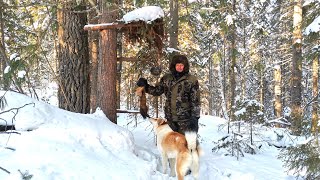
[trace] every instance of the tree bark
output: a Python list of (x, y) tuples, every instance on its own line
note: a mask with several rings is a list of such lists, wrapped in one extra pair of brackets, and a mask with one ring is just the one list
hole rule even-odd
[[(99, 50), (98, 52), (99, 46), (99, 32), (95, 31), (90, 31), (88, 32), (89, 36), (89, 47), (90, 51), (89, 51), (91, 63), (90, 70), (90, 83), (91, 87), (90, 100), (90, 105), (92, 112), (96, 112), (95, 111), (98, 106), (97, 104), (97, 100), (98, 84), (98, 60)], [(88, 20), (89, 24), (96, 24), (98, 23), (97, 12), (95, 11), (91, 11), (89, 14), (89, 18)], [(95, 2), (96, 4), (98, 3), (96, 2)]]
[(169, 46), (172, 48), (177, 49), (178, 43), (178, 28), (179, 30), (178, 21), (178, 14), (179, 10), (178, 5), (178, 0), (170, 0), (170, 20), (169, 33), (170, 37)]
[[(236, 59), (236, 29), (235, 22), (231, 25), (230, 40), (231, 38), (230, 57), (230, 61), (231, 59), (229, 73), (230, 79), (229, 83), (230, 87), (230, 121), (234, 121), (235, 119), (234, 111), (235, 99), (235, 92), (236, 84), (235, 77)], [(235, 14), (235, 0), (233, 0), (233, 11)]]
[[(266, 100), (265, 101), (265, 96), (266, 82), (264, 74), (264, 67), (263, 69), (262, 64), (260, 64), (261, 68), (259, 71), (259, 77), (260, 81), (259, 82), (260, 86), (259, 95), (260, 98), (259, 99), (261, 104), (264, 105)], [(260, 108), (260, 109), (263, 113), (264, 111), (264, 109), (262, 105)], [(261, 57), (260, 60), (261, 61), (262, 61)]]
[(302, 17), (302, 0), (295, 0), (293, 19), (293, 47), (292, 67), (291, 72), (292, 72), (291, 81), (291, 103), (292, 115), (291, 113), (292, 121), (292, 129), (294, 133), (294, 134), (299, 135), (301, 134), (302, 120), (302, 110), (301, 106), (302, 98), (302, 82), (301, 84), (302, 76), (302, 35), (301, 31)]
[(79, 4), (75, 1), (61, 1), (63, 8), (58, 11), (58, 33), (59, 45), (58, 49), (59, 69), (59, 73), (60, 77), (58, 95), (59, 103), (59, 107), (73, 112), (84, 113), (89, 113), (90, 109), (90, 99), (89, 76), (89, 60), (87, 32), (82, 29), (87, 22), (86, 12), (79, 12), (86, 9), (86, 5)]
[(6, 51), (4, 30), (4, 19), (3, 14), (5, 9), (4, 5), (3, 0), (1, 0), (0, 3), (1, 4), (0, 9), (0, 32), (1, 36), (0, 43), (0, 55), (1, 65), (0, 63), (1, 71), (0, 69), (2, 76), (0, 77), (2, 77), (1, 81), (3, 82), (3, 86), (4, 90), (8, 90), (9, 89), (9, 85), (8, 81), (5, 80), (4, 75), (5, 77), (4, 71), (6, 67), (7, 64), (6, 63), (7, 60), (5, 59), (7, 58), (5, 53)]
[[(276, 65), (275, 69), (274, 70), (274, 82), (275, 80), (274, 87), (274, 91), (275, 101), (274, 105), (275, 115), (278, 119), (279, 118), (282, 116), (282, 111), (281, 94), (281, 70), (280, 65)], [(279, 127), (278, 123), (277, 126)]]
[[(105, 29), (100, 31), (100, 44), (101, 52), (99, 58), (99, 73), (98, 77), (99, 87), (99, 103), (102, 110), (106, 115), (111, 122), (117, 123), (116, 111), (117, 105), (116, 81), (117, 69), (116, 70), (117, 63), (117, 34), (116, 29)], [(100, 23), (110, 23), (116, 21), (118, 14), (117, 3), (116, 1), (108, 2), (103, 1), (101, 5), (102, 11), (102, 15), (100, 19)]]
[[(313, 82), (313, 97), (315, 98), (319, 96), (318, 93), (319, 93), (318, 90), (319, 72), (319, 56), (316, 56), (313, 60), (312, 70), (313, 70), (312, 80)], [(317, 136), (319, 131), (319, 125), (318, 127), (319, 122), (318, 115), (318, 104), (317, 99), (312, 105), (312, 126), (311, 130), (314, 135)]]
[(214, 89), (213, 90), (214, 83), (213, 85), (214, 77), (214, 62), (213, 64), (214, 59), (212, 58), (210, 58), (209, 65), (208, 64), (209, 68), (209, 86), (211, 90), (209, 90), (208, 104), (209, 112), (208, 110), (208, 115), (213, 115), (213, 108), (214, 110), (213, 106), (214, 102), (213, 103), (214, 96), (213, 98), (214, 91), (213, 93)]

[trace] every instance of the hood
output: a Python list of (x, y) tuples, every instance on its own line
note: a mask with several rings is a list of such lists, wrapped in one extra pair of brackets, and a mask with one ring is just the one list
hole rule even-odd
[(177, 73), (175, 69), (175, 65), (179, 63), (185, 64), (184, 65), (184, 69), (182, 73), (185, 74), (189, 73), (189, 63), (187, 57), (183, 55), (174, 55), (172, 58), (169, 69), (170, 69), (170, 71), (174, 74), (176, 74)]

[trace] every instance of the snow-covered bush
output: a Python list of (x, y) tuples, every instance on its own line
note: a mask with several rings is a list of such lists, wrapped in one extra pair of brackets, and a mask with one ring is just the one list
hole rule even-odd
[(242, 135), (237, 133), (232, 133), (232, 134), (224, 136), (216, 142), (214, 142), (215, 146), (212, 148), (212, 152), (216, 152), (222, 149), (226, 150), (225, 156), (226, 155), (237, 156), (235, 157), (239, 158), (239, 156), (244, 157), (244, 153), (252, 154), (256, 154), (261, 147), (262, 146), (260, 142), (258, 146), (254, 144), (253, 145), (250, 141), (250, 138), (247, 136)]
[(263, 107), (263, 105), (259, 103), (259, 102), (255, 100), (246, 99), (242, 101), (240, 101), (240, 100), (236, 102), (236, 108), (235, 115), (238, 121), (245, 121), (255, 123), (265, 123), (264, 114), (261, 110)]

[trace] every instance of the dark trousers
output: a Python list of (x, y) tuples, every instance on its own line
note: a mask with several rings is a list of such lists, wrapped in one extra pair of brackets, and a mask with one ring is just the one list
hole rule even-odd
[(184, 135), (186, 131), (190, 131), (198, 133), (199, 126), (198, 124), (198, 120), (191, 120), (187, 121), (167, 121), (168, 124), (173, 131), (178, 132)]

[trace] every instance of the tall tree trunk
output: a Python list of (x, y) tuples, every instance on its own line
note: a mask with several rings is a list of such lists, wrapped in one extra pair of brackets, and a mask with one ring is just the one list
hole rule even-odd
[[(288, 8), (285, 4), (288, 2), (285, 0), (278, 0), (275, 2), (275, 6), (279, 7), (279, 8), (275, 10), (275, 14), (274, 23), (271, 25), (276, 27), (276, 40), (275, 38), (276, 49), (278, 49), (278, 53), (275, 53), (275, 57), (278, 61), (280, 65), (281, 73), (281, 80), (282, 88), (281, 86), (282, 98), (281, 102), (283, 109), (284, 110), (288, 110), (287, 108), (291, 106), (290, 98), (290, 91), (291, 87), (290, 80), (290, 72), (291, 67), (288, 62), (287, 64), (287, 58), (283, 55), (286, 54), (290, 54), (291, 41), (283, 34), (287, 34), (287, 33), (291, 27), (292, 22), (289, 19), (289, 17), (285, 18), (283, 18), (283, 14), (285, 14), (288, 12)], [(284, 114), (283, 114), (288, 121), (290, 117), (287, 117), (288, 113)]]
[[(227, 42), (225, 37), (223, 37), (223, 46), (222, 51), (223, 54), (221, 59), (222, 63), (222, 68), (223, 66), (222, 73), (220, 80), (221, 79), (220, 81), (222, 85), (222, 93), (221, 95), (225, 102), (225, 110), (224, 115), (228, 114), (227, 115), (228, 116), (224, 116), (228, 121), (228, 134), (229, 132), (229, 128), (230, 116), (228, 115), (229, 106), (228, 101), (227, 84), (227, 78), (226, 61), (226, 48)], [(220, 72), (222, 71), (219, 68)]]
[[(117, 71), (116, 84), (117, 102), (117, 109), (120, 109), (121, 103), (121, 86), (122, 72), (123, 64), (122, 60), (121, 60), (117, 62)], [(116, 56), (118, 57), (122, 57), (123, 51), (123, 41), (122, 32), (118, 32), (117, 37), (117, 45), (118, 43), (117, 50), (118, 54)], [(123, 0), (119, 0), (119, 6), (122, 10), (124, 8), (124, 4)], [(120, 16), (124, 16), (123, 15), (121, 12)]]
[(59, 26), (58, 29), (59, 49), (58, 53), (59, 65), (59, 72), (60, 76), (58, 96), (59, 102), (59, 107), (74, 112), (85, 113), (89, 113), (90, 109), (90, 99), (89, 76), (89, 65), (88, 38), (87, 32), (83, 28), (87, 22), (87, 14), (85, 13), (86, 7), (83, 2), (78, 4), (78, 1), (73, 0), (71, 1), (61, 1), (63, 9), (59, 9), (58, 16), (58, 22)]
[(230, 105), (230, 101), (229, 89), (227, 86), (227, 82), (229, 81), (228, 77), (227, 62), (227, 56), (226, 51), (228, 47), (227, 41), (225, 36), (223, 36), (223, 45), (222, 52), (223, 50), (222, 65), (223, 69), (222, 71), (223, 75), (221, 76), (221, 80), (220, 80), (222, 84), (222, 97), (225, 102), (225, 106), (224, 119), (225, 117), (228, 121), (228, 134), (230, 131), (230, 114), (229, 110), (231, 109)]
[[(261, 104), (264, 105), (266, 100), (265, 101), (265, 96), (266, 82), (264, 74), (264, 66), (263, 68), (261, 63), (260, 67), (261, 65), (261, 68), (259, 72), (259, 79), (260, 77), (259, 85), (260, 83), (259, 99)], [(263, 105), (262, 107), (261, 105), (260, 109), (263, 113), (264, 112)], [(260, 56), (260, 60), (261, 62), (261, 58)]]
[(313, 97), (315, 98), (315, 102), (312, 105), (312, 129), (311, 127), (312, 133), (316, 136), (317, 136), (319, 131), (319, 127), (318, 125), (320, 122), (318, 118), (318, 106), (319, 102), (317, 100), (319, 95), (317, 94), (319, 93), (318, 90), (319, 72), (319, 56), (316, 56), (313, 60), (313, 64), (312, 69), (313, 73), (312, 77), (313, 85)]
[[(123, 63), (121, 59), (120, 61), (117, 62), (117, 72), (116, 85), (117, 101), (117, 109), (120, 109), (121, 101), (121, 75)], [(119, 57), (122, 57), (122, 40), (121, 33), (118, 33), (118, 47)]]
[[(281, 70), (280, 65), (276, 65), (274, 69), (274, 82), (275, 80), (274, 87), (274, 94), (275, 98), (274, 107), (275, 115), (278, 119), (279, 118), (282, 116), (282, 111), (281, 94)], [(276, 125), (279, 127), (279, 124)]]
[[(245, 68), (241, 68), (241, 77), (240, 75), (241, 81), (241, 99), (243, 100), (246, 96), (246, 72)], [(243, 63), (242, 67), (245, 67), (247, 62), (246, 56), (244, 54), (242, 61), (242, 65)], [(247, 39), (246, 41), (246, 36), (243, 36), (243, 49), (246, 49), (246, 45)], [(244, 23), (243, 28), (244, 34), (246, 34), (246, 28), (247, 24), (245, 20), (243, 23)]]
[[(100, 44), (101, 52), (99, 58), (99, 73), (98, 77), (99, 87), (99, 103), (102, 110), (106, 115), (111, 122), (117, 123), (117, 118), (116, 114), (117, 104), (116, 82), (117, 68), (117, 33), (115, 29), (106, 29), (100, 31)], [(102, 11), (102, 15), (99, 23), (111, 23), (116, 21), (118, 16), (118, 2), (114, 1), (102, 1), (101, 4)]]
[[(219, 89), (218, 90), (220, 94), (221, 99), (221, 103), (223, 114), (223, 118), (228, 119), (229, 119), (227, 111), (227, 105), (224, 92), (224, 83), (222, 75), (221, 69), (218, 64), (217, 66), (219, 67), (216, 68), (218, 72), (217, 71), (218, 77), (219, 87), (222, 87)], [(230, 125), (228, 122), (228, 126)]]
[(297, 135), (301, 134), (302, 120), (302, 110), (301, 106), (302, 96), (302, 86), (301, 82), (302, 78), (302, 35), (301, 31), (302, 17), (302, 0), (294, 0), (295, 4), (294, 6), (293, 23), (293, 48), (292, 67), (291, 72), (292, 70), (291, 85), (291, 94), (292, 124), (292, 128), (293, 132)]
[(213, 73), (214, 67), (214, 62), (213, 64), (214, 59), (212, 57), (209, 61), (209, 86), (211, 90), (209, 90), (208, 105), (209, 110), (208, 113), (209, 115), (213, 115), (213, 102), (214, 104), (213, 99), (214, 99), (213, 96), (213, 86), (214, 86), (213, 82), (214, 77)]
[(1, 71), (0, 71), (2, 74), (1, 73), (2, 78), (1, 81), (3, 82), (3, 86), (4, 90), (8, 90), (9, 89), (9, 85), (8, 81), (5, 80), (4, 75), (5, 75), (4, 71), (7, 65), (6, 63), (7, 61), (6, 49), (5, 42), (4, 25), (4, 19), (3, 14), (5, 9), (4, 5), (3, 0), (0, 0), (0, 32), (1, 36), (0, 43), (0, 55), (1, 65), (0, 63)]
[[(234, 121), (235, 119), (235, 113), (234, 115), (235, 108), (234, 110), (235, 102), (235, 92), (236, 84), (235, 77), (236, 59), (236, 29), (235, 22), (232, 23), (230, 30), (231, 28), (230, 37), (231, 41), (230, 50), (230, 61), (231, 59), (229, 73), (230, 79), (229, 83), (230, 87), (230, 109), (230, 121)], [(235, 13), (235, 8), (236, 4), (235, 0), (233, 0), (233, 13)]]
[[(1, 45), (0, 43), (0, 47), (2, 50), (5, 44), (4, 41), (4, 25), (3, 12), (4, 14), (3, 0), (0, 0), (0, 6), (1, 4), (0, 9), (0, 36), (1, 34), (0, 39), (1, 37), (0, 41)], [(1, 65), (0, 63), (1, 70), (0, 68), (1, 76), (1, 82), (4, 82), (4, 72), (6, 64), (4, 59), (4, 55), (6, 55), (1, 52), (3, 52), (1, 49), (0, 53), (0, 57)], [(3, 88), (6, 89), (6, 87)]]
[(170, 22), (169, 31), (170, 39), (169, 44), (171, 48), (173, 48), (177, 49), (178, 43), (178, 28), (179, 30), (178, 21), (178, 14), (179, 10), (178, 5), (178, 0), (170, 0)]
[[(89, 31), (89, 51), (91, 63), (90, 70), (90, 84), (91, 88), (90, 99), (90, 107), (93, 113), (96, 109), (98, 107), (97, 103), (98, 81), (98, 60), (99, 50), (98, 52), (99, 46), (99, 32), (95, 31)], [(91, 12), (90, 10), (88, 22), (90, 24), (97, 24), (98, 22), (98, 15), (97, 11), (92, 10)], [(91, 5), (93, 6), (97, 5), (96, 1), (93, 2), (96, 3)]]

